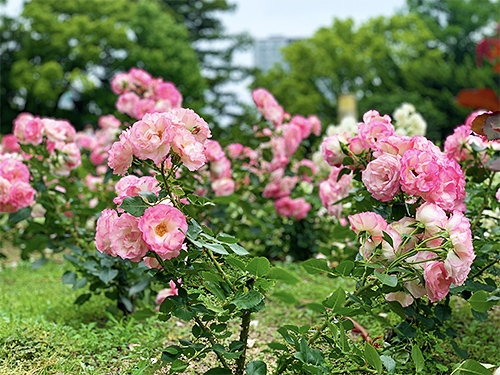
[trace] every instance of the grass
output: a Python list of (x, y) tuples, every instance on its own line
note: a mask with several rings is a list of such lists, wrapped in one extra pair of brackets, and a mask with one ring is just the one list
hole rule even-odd
[[(15, 268), (7, 263), (0, 272), (0, 374), (130, 374), (134, 375), (165, 374), (160, 358), (162, 348), (189, 336), (190, 326), (181, 321), (172, 319), (167, 322), (160, 322), (154, 317), (139, 322), (129, 317), (113, 316), (105, 310), (111, 302), (102, 296), (94, 296), (81, 307), (72, 303), (82, 291), (75, 291), (61, 282), (61, 276), (66, 269), (66, 264), (52, 261), (36, 271), (32, 270), (29, 263), (20, 261)], [(353, 284), (347, 280), (327, 278), (321, 275), (308, 275), (296, 264), (282, 265), (300, 276), (302, 283), (293, 287), (282, 285), (276, 286), (268, 299), (266, 309), (254, 315), (250, 340), (253, 345), (249, 352), (251, 361), (262, 359), (272, 363), (272, 357), (267, 349), (266, 343), (279, 340), (276, 330), (284, 324), (292, 322), (296, 325), (318, 324), (318, 315), (305, 306), (306, 301), (319, 302), (340, 285), (347, 290), (352, 290)], [(469, 350), (470, 358), (500, 366), (497, 349), (500, 345), (500, 314), (498, 310), (484, 324), (474, 320), (466, 305), (457, 302), (454, 308), (459, 312), (451, 325), (461, 336), (456, 343)], [(371, 338), (384, 333), (380, 324), (372, 319), (358, 319), (370, 332)], [(204, 361), (190, 368), (186, 374), (202, 374), (214, 358), (208, 356)], [(461, 360), (445, 348), (439, 358), (453, 364)], [(288, 294), (290, 305), (280, 300)], [(359, 339), (351, 335), (352, 340)]]

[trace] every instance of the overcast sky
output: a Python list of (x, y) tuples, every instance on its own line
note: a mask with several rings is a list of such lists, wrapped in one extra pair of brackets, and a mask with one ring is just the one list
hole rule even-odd
[(352, 18), (359, 23), (377, 16), (390, 16), (405, 5), (406, 0), (281, 0), (232, 0), (237, 6), (236, 12), (223, 15), (222, 19), (229, 32), (248, 32), (255, 38), (264, 38), (279, 35), (290, 37), (310, 37), (321, 27), (330, 26), (335, 17), (341, 19)]

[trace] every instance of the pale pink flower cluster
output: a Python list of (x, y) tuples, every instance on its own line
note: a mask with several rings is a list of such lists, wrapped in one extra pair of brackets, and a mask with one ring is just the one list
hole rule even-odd
[(120, 132), (121, 122), (112, 115), (106, 115), (99, 118), (98, 123), (101, 128), (96, 130), (88, 129), (77, 133), (77, 144), (83, 149), (90, 151), (90, 156), (89, 158), (92, 163), (97, 166), (108, 163), (108, 153)]
[(136, 68), (132, 68), (128, 73), (121, 73), (116, 75), (113, 79), (111, 85), (113, 92), (119, 96), (116, 106), (119, 112), (124, 113), (138, 120), (142, 119), (146, 113), (163, 112), (182, 107), (182, 96), (175, 86), (172, 82), (165, 82), (160, 78), (154, 78), (144, 70)]
[(19, 153), (21, 152), (21, 148), (19, 144), (16, 136), (12, 134), (7, 134), (2, 137), (0, 148), (0, 154), (6, 154)]
[(10, 158), (5, 158), (0, 161), (0, 212), (10, 213), (15, 212), (22, 208), (30, 206), (34, 203), (34, 196), (36, 192), (29, 183), (30, 175), (28, 168), (22, 161)]
[(291, 195), (290, 194), (298, 181), (298, 176), (285, 176), (285, 173), (284, 169), (279, 169), (271, 172), (270, 180), (263, 190), (262, 196), (266, 198), (272, 198), (276, 199)]
[(80, 150), (76, 142), (77, 137), (75, 128), (66, 120), (59, 120), (48, 118), (35, 117), (28, 113), (21, 113), (14, 121), (14, 126), (13, 133), (16, 137), (19, 143), (36, 146), (41, 145), (43, 141), (45, 146), (51, 155), (52, 162), (51, 167), (52, 172), (65, 177), (69, 176), (71, 170), (81, 164), (81, 155)]
[(339, 218), (341, 217), (342, 209), (342, 204), (337, 202), (347, 196), (352, 187), (352, 172), (349, 174), (345, 174), (337, 181), (339, 173), (342, 168), (337, 167), (333, 167), (328, 179), (320, 183), (319, 188), (319, 194), (322, 204), (326, 208), (329, 215)]
[(279, 105), (277, 101), (271, 93), (265, 89), (261, 88), (257, 88), (252, 93), (252, 97), (258, 109), (263, 116), (267, 121), (271, 121), (275, 125), (280, 125), (283, 121), (288, 115), (283, 109), (283, 107)]
[(178, 256), (183, 246), (187, 224), (185, 216), (177, 209), (167, 204), (161, 203), (146, 209), (143, 216), (139, 218), (126, 213), (119, 215), (115, 210), (109, 209), (104, 210), (97, 222), (96, 235), (95, 239), (97, 249), (110, 255), (137, 262), (141, 261), (149, 251), (153, 251), (162, 259), (170, 259)]
[[(475, 258), (469, 221), (460, 210), (454, 210), (450, 216), (438, 205), (431, 203), (424, 203), (417, 210), (415, 219), (406, 217), (398, 221), (389, 223), (381, 216), (373, 212), (365, 212), (349, 216), (351, 227), (360, 237), (361, 246), (360, 253), (366, 260), (389, 266), (399, 256), (411, 251), (405, 261), (418, 272), (422, 273), (425, 281), (425, 286), (414, 282), (411, 286), (405, 282), (406, 287), (412, 296), (411, 298), (402, 294), (392, 294), (387, 297), (388, 300), (398, 300), (407, 306), (413, 302), (413, 298), (420, 298), (423, 294), (427, 294), (431, 302), (443, 299), (448, 293), (451, 284), (459, 286), (464, 283), (470, 271), (472, 263)], [(391, 237), (392, 243), (387, 242), (384, 236), (384, 232)], [(409, 241), (402, 238), (412, 238)], [(421, 292), (425, 287), (425, 293)]]
[[(411, 137), (394, 134), (394, 128), (388, 115), (380, 116), (377, 111), (371, 110), (363, 116), (363, 123), (358, 124), (358, 135), (349, 139), (348, 134), (338, 135), (333, 135), (325, 139), (322, 145), (323, 158), (332, 166), (339, 166), (346, 155), (344, 151), (347, 147), (353, 159), (368, 157), (368, 163), (362, 172), (362, 180), (367, 189), (375, 199), (386, 202), (394, 199), (401, 191), (413, 196), (422, 198), (428, 202), (434, 203), (447, 210), (466, 209), (463, 200), (465, 193), (465, 180), (463, 172), (457, 162), (451, 159), (436, 146), (424, 137), (420, 136)], [(350, 168), (359, 168), (362, 166), (358, 163)]]
[(142, 120), (138, 121), (120, 135), (119, 141), (115, 142), (109, 151), (109, 158), (108, 165), (118, 174), (124, 175), (131, 165), (134, 156), (142, 160), (151, 160), (157, 165), (161, 165), (171, 153), (177, 156), (186, 167), (191, 171), (197, 170), (206, 163), (205, 144), (211, 133), (207, 123), (191, 109), (178, 108), (167, 112), (146, 114)]
[(234, 179), (232, 178), (231, 165), (231, 161), (227, 158), (225, 153), (219, 143), (214, 140), (207, 140), (205, 144), (205, 154), (209, 163), (210, 161), (209, 173), (211, 181), (211, 188), (216, 196), (226, 196), (231, 194), (235, 191), (236, 185)]
[(274, 203), (275, 208), (278, 214), (282, 216), (296, 218), (294, 219), (301, 220), (306, 217), (308, 212), (311, 208), (311, 206), (303, 197), (299, 198), (293, 199), (289, 196), (285, 196), (285, 197), (277, 199)]

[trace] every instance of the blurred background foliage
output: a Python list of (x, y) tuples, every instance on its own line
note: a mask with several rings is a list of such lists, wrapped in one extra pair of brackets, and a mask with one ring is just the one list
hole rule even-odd
[[(234, 53), (252, 46), (250, 35), (228, 35), (219, 18), (220, 14), (234, 10), (235, 5), (225, 0), (121, 0), (109, 1), (87, 0), (33, 0), (25, 4), (21, 18), (12, 19), (3, 14), (0, 27), (1, 75), (1, 133), (9, 133), (13, 119), (21, 112), (67, 119), (79, 129), (87, 123), (95, 124), (101, 114), (115, 113), (114, 105), (116, 98), (108, 85), (113, 75), (133, 67), (143, 68), (153, 75), (173, 82), (184, 96), (183, 105), (202, 114), (214, 129), (215, 136), (228, 137), (232, 127), (252, 124), (255, 115), (226, 85), (254, 76), (252, 87), (266, 87), (291, 114), (317, 114), (324, 124), (337, 123), (337, 99), (340, 94), (354, 93), (358, 101), (358, 114), (373, 108), (390, 115), (402, 102), (411, 102), (429, 123), (427, 136), (434, 141), (440, 141), (462, 122), (471, 110), (456, 104), (455, 97), (463, 88), (491, 88), (499, 93), (500, 79), (488, 63), (477, 67), (475, 49), (480, 39), (495, 34), (495, 23), (499, 22), (498, 0), (408, 0), (405, 8), (394, 16), (373, 18), (357, 26), (352, 20), (333, 20), (332, 27), (319, 29), (312, 37), (294, 42), (283, 50), (289, 69), (278, 65), (266, 73), (232, 64)], [(229, 127), (224, 129), (219, 126), (221, 117)]]

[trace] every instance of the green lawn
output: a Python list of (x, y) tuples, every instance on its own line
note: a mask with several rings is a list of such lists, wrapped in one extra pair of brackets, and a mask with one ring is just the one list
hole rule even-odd
[[(52, 261), (37, 270), (32, 270), (29, 263), (20, 261), (15, 268), (9, 263), (4, 263), (0, 272), (0, 374), (165, 374), (160, 358), (162, 347), (177, 343), (177, 338), (188, 338), (190, 327), (184, 322), (172, 319), (167, 322), (159, 322), (153, 317), (141, 322), (121, 316), (113, 316), (105, 310), (111, 302), (101, 296), (94, 296), (82, 306), (75, 306), (73, 302), (83, 290), (75, 291), (61, 282), (61, 277), (68, 265)], [(264, 359), (272, 364), (272, 359), (265, 343), (279, 340), (275, 330), (284, 324), (291, 323), (298, 325), (319, 323), (318, 315), (304, 306), (308, 302), (319, 302), (341, 284), (347, 291), (354, 287), (349, 280), (330, 279), (320, 275), (308, 275), (296, 264), (285, 265), (285, 267), (299, 274), (302, 284), (293, 287), (282, 285), (276, 286), (268, 299), (266, 309), (253, 317), (253, 330), (250, 337), (253, 347), (248, 351), (252, 360)], [(455, 309), (459, 310), (458, 316), (450, 325), (462, 335), (457, 344), (469, 350), (469, 357), (479, 361), (500, 365), (498, 350), (500, 346), (500, 315), (497, 311), (485, 324), (474, 320), (466, 307), (461, 307), (456, 302)], [(380, 324), (373, 320), (360, 318), (359, 322), (369, 330), (371, 338), (385, 334)], [(436, 353), (444, 364), (461, 362), (446, 346), (441, 354)], [(209, 368), (202, 363), (192, 367), (187, 374), (198, 374)], [(290, 297), (290, 304), (286, 304), (276, 298), (277, 294)], [(361, 339), (353, 334), (350, 339), (356, 341)], [(211, 362), (211, 356), (204, 360)], [(295, 296), (296, 302), (290, 296)]]

